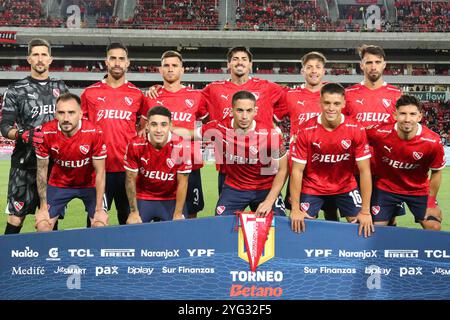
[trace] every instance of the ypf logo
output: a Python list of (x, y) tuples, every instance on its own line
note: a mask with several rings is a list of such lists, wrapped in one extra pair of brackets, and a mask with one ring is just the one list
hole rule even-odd
[(192, 108), (194, 105), (194, 100), (190, 99), (185, 99), (185, 103), (188, 108)]
[(256, 217), (255, 212), (239, 212), (238, 252), (238, 256), (249, 263), (251, 271), (255, 271), (258, 266), (266, 262), (274, 257), (275, 247), (275, 219), (273, 219), (273, 212), (271, 212), (265, 217)]
[(413, 153), (413, 157), (415, 160), (419, 160), (423, 157), (423, 153), (414, 151)]
[(341, 141), (341, 144), (344, 149), (349, 149), (351, 145), (351, 140), (347, 139), (345, 139)]
[(89, 152), (89, 145), (80, 145), (80, 152), (85, 155)]
[(166, 161), (167, 166), (171, 169), (172, 168), (173, 168), (175, 164), (173, 160), (171, 158), (167, 158)]
[(380, 211), (380, 206), (372, 206), (371, 209), (371, 211), (373, 215), (377, 215)]
[(129, 106), (131, 106), (133, 102), (133, 99), (129, 97), (125, 96), (124, 101), (125, 99), (125, 103)]

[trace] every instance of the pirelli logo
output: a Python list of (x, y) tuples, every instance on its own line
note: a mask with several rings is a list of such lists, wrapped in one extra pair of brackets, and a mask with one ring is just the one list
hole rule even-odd
[(418, 258), (418, 254), (419, 254), (418, 250), (384, 250), (384, 257), (387, 258)]

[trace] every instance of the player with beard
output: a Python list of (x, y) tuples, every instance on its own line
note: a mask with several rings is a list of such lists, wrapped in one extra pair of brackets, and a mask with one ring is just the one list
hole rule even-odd
[(51, 49), (50, 45), (45, 39), (33, 39), (28, 44), (28, 54), (27, 61), (31, 67), (31, 75), (9, 86), (4, 95), (0, 125), (1, 134), (6, 138), (17, 141), (11, 159), (11, 166), (9, 178), (6, 213), (9, 214), (4, 234), (19, 234), (27, 214), (34, 214), (39, 204), (39, 199), (36, 184), (36, 160), (35, 149), (43, 140), (43, 135), (38, 127), (54, 118), (56, 99), (68, 89), (63, 81), (49, 79), (49, 68), (52, 62)]
[(122, 43), (111, 43), (106, 50), (107, 56), (105, 62), (108, 72), (106, 78), (86, 88), (81, 97), (84, 117), (102, 128), (104, 141), (107, 145), (108, 155), (106, 162), (106, 185), (105, 190), (109, 211), (114, 201), (115, 203), (119, 224), (125, 224), (129, 213), (129, 206), (125, 188), (125, 181), (124, 156), (128, 142), (137, 134), (136, 125), (138, 112), (143, 104), (143, 95), (140, 89), (126, 80), (126, 73), (130, 63), (127, 49)]

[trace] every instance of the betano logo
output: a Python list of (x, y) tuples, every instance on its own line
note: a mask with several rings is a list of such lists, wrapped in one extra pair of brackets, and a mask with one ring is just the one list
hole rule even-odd
[(256, 214), (252, 212), (240, 212), (239, 215), (238, 250), (238, 256), (245, 261), (249, 262), (251, 271), (255, 271), (256, 267), (266, 262), (274, 257), (275, 253), (275, 219), (273, 219), (273, 211), (263, 218), (256, 217)]

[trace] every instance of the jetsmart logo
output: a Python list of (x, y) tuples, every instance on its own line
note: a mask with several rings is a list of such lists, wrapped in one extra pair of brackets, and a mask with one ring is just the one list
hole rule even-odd
[(251, 271), (255, 271), (257, 266), (258, 266), (273, 258), (275, 249), (275, 219), (273, 219), (273, 212), (269, 213), (266, 217), (256, 217), (256, 214), (252, 212), (240, 212), (239, 215), (238, 251), (238, 256), (245, 261), (249, 262)]
[(384, 257), (387, 258), (418, 258), (418, 250), (384, 250)]
[(134, 257), (135, 255), (135, 249), (101, 249), (100, 255), (102, 256), (100, 257)]

